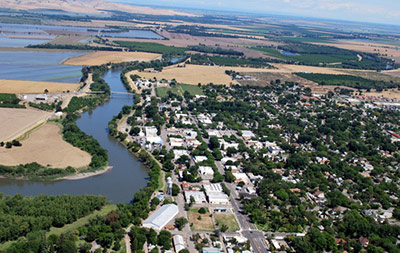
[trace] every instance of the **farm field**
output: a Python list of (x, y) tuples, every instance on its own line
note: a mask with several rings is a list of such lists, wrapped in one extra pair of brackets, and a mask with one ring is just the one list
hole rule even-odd
[(1, 121), (0, 128), (0, 141), (12, 140), (16, 138), (20, 135), (32, 128), (39, 123), (42, 122), (50, 116), (50, 113), (45, 111), (29, 109), (0, 108), (0, 117)]
[(80, 86), (80, 84), (76, 83), (49, 82), (41, 81), (34, 81), (16, 80), (0, 79), (0, 93), (12, 93), (19, 94), (23, 93), (30, 94), (43, 93), (46, 88), (49, 93), (60, 93), (70, 91), (76, 91)]
[(69, 166), (76, 168), (82, 168), (88, 166), (91, 161), (91, 157), (88, 153), (81, 150), (64, 141), (61, 135), (59, 126), (53, 123), (46, 123), (46, 124), (35, 130), (24, 140), (21, 141), (22, 145), (21, 147), (14, 147), (10, 149), (4, 148), (0, 149), (0, 160), (2, 165), (11, 166), (36, 162), (44, 166), (48, 165), (53, 168), (65, 168)]
[(110, 62), (112, 63), (116, 63), (132, 61), (150, 61), (161, 57), (161, 55), (156, 53), (134, 52), (116, 52), (102, 51), (98, 51), (87, 54), (67, 59), (63, 64), (68, 65), (79, 65), (77, 66), (86, 65), (90, 66), (95, 65), (100, 65), (105, 64)]
[[(214, 231), (214, 226), (209, 212), (202, 214), (198, 213), (199, 208), (192, 208), (188, 211), (188, 215), (189, 223), (194, 225), (190, 228), (194, 231)], [(198, 217), (202, 217), (199, 221)]]
[(137, 74), (143, 78), (149, 79), (156, 78), (159, 80), (163, 79), (170, 80), (175, 79), (177, 82), (182, 83), (196, 85), (199, 83), (203, 84), (207, 84), (211, 83), (218, 84), (230, 85), (230, 83), (236, 84), (236, 81), (232, 81), (231, 77), (225, 74), (225, 68), (212, 66), (207, 66), (187, 64), (185, 67), (177, 67), (177, 65), (172, 66), (164, 68), (160, 73), (141, 72), (135, 71), (129, 72), (129, 75)]
[(216, 221), (218, 227), (220, 228), (224, 225), (226, 225), (228, 228), (227, 232), (234, 232), (238, 230), (239, 230), (239, 226), (233, 214), (214, 214), (214, 217)]

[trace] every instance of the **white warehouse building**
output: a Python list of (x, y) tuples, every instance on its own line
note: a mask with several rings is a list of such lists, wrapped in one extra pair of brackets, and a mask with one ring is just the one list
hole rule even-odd
[(168, 204), (161, 207), (157, 210), (149, 217), (143, 222), (143, 227), (150, 228), (152, 228), (159, 231), (163, 229), (178, 213), (179, 211), (178, 206), (174, 204)]

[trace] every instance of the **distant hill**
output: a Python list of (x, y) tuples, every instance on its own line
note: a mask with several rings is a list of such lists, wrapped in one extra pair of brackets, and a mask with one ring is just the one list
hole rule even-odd
[(194, 16), (196, 15), (191, 14), (168, 9), (161, 9), (148, 7), (136, 6), (129, 5), (110, 2), (103, 0), (32, 0), (0, 0), (0, 7), (3, 8), (22, 10), (47, 9), (60, 10), (77, 13), (98, 14), (108, 14), (107, 10), (114, 11), (121, 11), (131, 13), (137, 13), (155, 15), (173, 15)]

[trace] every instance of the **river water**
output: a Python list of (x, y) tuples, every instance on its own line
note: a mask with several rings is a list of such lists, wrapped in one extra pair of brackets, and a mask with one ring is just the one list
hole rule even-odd
[[(86, 194), (95, 195), (104, 195), (109, 200), (115, 203), (127, 203), (133, 198), (133, 194), (146, 185), (148, 177), (147, 170), (125, 147), (107, 133), (107, 125), (114, 115), (118, 114), (124, 105), (132, 105), (133, 101), (132, 96), (124, 95), (111, 95), (110, 100), (91, 111), (85, 112), (77, 122), (78, 126), (86, 133), (95, 137), (108, 152), (109, 158), (109, 164), (114, 167), (111, 171), (101, 175), (79, 180), (68, 180), (48, 182), (35, 182), (24, 180), (4, 179), (0, 179), (0, 192), (10, 196), (19, 193), (26, 196), (33, 196), (42, 194), (53, 195), (69, 194), (74, 195), (82, 195)], [(110, 86), (112, 91), (117, 91), (126, 92), (120, 79), (121, 70), (110, 71), (105, 74), (104, 79)]]

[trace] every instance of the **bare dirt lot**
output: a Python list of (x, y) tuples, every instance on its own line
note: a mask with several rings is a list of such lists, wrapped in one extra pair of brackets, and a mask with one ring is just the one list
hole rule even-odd
[(68, 65), (100, 65), (105, 64), (110, 62), (112, 63), (116, 63), (132, 61), (150, 61), (161, 57), (160, 54), (140, 52), (118, 52), (102, 51), (98, 51), (87, 54), (67, 59), (63, 64)]
[(230, 83), (238, 83), (232, 80), (231, 77), (225, 74), (225, 68), (212, 66), (207, 66), (187, 64), (186, 63), (185, 67), (177, 67), (177, 65), (172, 66), (164, 68), (162, 72), (157, 73), (133, 71), (129, 73), (129, 75), (136, 74), (144, 78), (151, 79), (155, 77), (159, 80), (163, 79), (170, 80), (174, 79), (178, 82), (188, 84), (197, 85), (198, 83), (205, 84), (211, 83), (216, 84), (221, 84), (230, 85)]
[(49, 93), (60, 93), (69, 91), (73, 91), (77, 90), (81, 85), (77, 83), (68, 83), (54, 82), (34, 81), (12, 80), (4, 79), (0, 79), (0, 93), (12, 93), (19, 94), (23, 93), (30, 94), (43, 93), (46, 88)]
[(53, 123), (47, 123), (38, 129), (32, 132), (29, 137), (21, 142), (23, 146), (19, 147), (14, 147), (10, 149), (0, 148), (0, 160), (2, 165), (11, 166), (36, 162), (44, 166), (49, 165), (53, 168), (65, 168), (69, 166), (76, 168), (80, 168), (88, 166), (91, 160), (91, 156), (87, 153), (73, 146), (62, 139), (59, 126)]
[(16, 138), (33, 127), (46, 119), (50, 116), (50, 113), (45, 111), (29, 109), (0, 108), (0, 141), (6, 141), (11, 140)]

